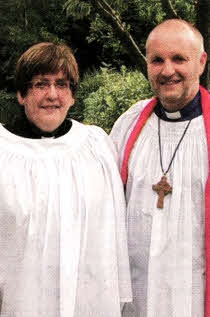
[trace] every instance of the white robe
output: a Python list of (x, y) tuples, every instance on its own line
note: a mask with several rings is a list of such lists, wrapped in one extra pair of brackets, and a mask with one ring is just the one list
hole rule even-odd
[(131, 296), (125, 227), (125, 206), (121, 181), (115, 159), (114, 147), (107, 135), (100, 128), (82, 125), (74, 120), (71, 130), (65, 135), (56, 139), (51, 138), (41, 139), (30, 139), (17, 136), (8, 131), (0, 124), (0, 164), (1, 168), (0, 185), (0, 296), (2, 303), (0, 316), (13, 317), (120, 317), (120, 302), (131, 301)]
[[(135, 144), (129, 161), (126, 197), (127, 201), (128, 241), (131, 270), (131, 275), (134, 301), (124, 305), (123, 317), (204, 317), (205, 281), (204, 219), (204, 193), (208, 170), (208, 160), (205, 130), (202, 116), (193, 119), (177, 152), (167, 176), (170, 184), (173, 188), (173, 192), (164, 198), (164, 209), (157, 209), (157, 193), (152, 190), (152, 185), (160, 181), (162, 174), (160, 162), (158, 139), (158, 117), (153, 113), (146, 123)], [(120, 154), (120, 162), (122, 162), (125, 145), (133, 127), (142, 109), (148, 103), (148, 99), (133, 106), (118, 120), (113, 129), (111, 135)], [(168, 122), (161, 120), (161, 135), (163, 166), (166, 171), (178, 143), (188, 122)]]

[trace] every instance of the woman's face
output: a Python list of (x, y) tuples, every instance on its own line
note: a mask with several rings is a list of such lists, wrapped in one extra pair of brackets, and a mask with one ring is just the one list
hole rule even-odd
[(26, 96), (24, 97), (21, 96), (20, 92), (18, 92), (18, 100), (20, 104), (24, 106), (26, 115), (29, 121), (31, 122), (43, 131), (51, 132), (58, 128), (62, 124), (66, 117), (67, 113), (69, 109), (74, 103), (74, 98), (73, 98), (69, 83), (62, 71), (60, 71), (56, 74), (47, 74), (34, 76), (32, 79), (30, 88), (28, 88)]

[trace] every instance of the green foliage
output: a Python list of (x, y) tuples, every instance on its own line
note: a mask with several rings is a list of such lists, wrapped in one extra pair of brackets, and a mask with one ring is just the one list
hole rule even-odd
[(136, 71), (129, 71), (124, 65), (119, 72), (105, 68), (101, 68), (101, 70), (92, 74), (89, 74), (83, 81), (80, 88), (80, 93), (84, 99), (79, 101), (83, 103), (84, 113), (84, 123), (93, 124), (100, 126), (109, 133), (113, 125), (117, 118), (133, 104), (139, 100), (152, 96), (151, 90), (148, 82), (140, 72)]
[(88, 34), (87, 39), (88, 43), (94, 43), (100, 46), (101, 46), (100, 55), (100, 60), (104, 62), (109, 63), (111, 62), (113, 66), (123, 65), (123, 61), (122, 56), (127, 53), (126, 52), (119, 39), (117, 39), (113, 32), (113, 31), (112, 27), (103, 21), (97, 13), (95, 19), (91, 22), (89, 36)]
[(80, 83), (79, 88), (76, 95), (75, 102), (75, 103), (69, 112), (70, 117), (81, 122), (82, 121), (84, 120), (84, 111), (85, 105), (84, 101), (88, 98), (90, 94), (96, 92), (103, 84), (103, 76), (101, 76), (101, 72), (99, 72), (95, 70), (95, 71), (85, 73)]
[[(140, 0), (142, 1), (137, 0), (133, 1), (129, 0), (127, 4), (130, 11), (132, 11), (132, 15), (131, 15), (127, 17), (128, 21), (131, 21), (131, 25), (137, 25), (138, 28), (142, 27), (146, 22), (146, 27), (150, 26), (150, 28), (154, 26), (158, 23), (162, 21), (165, 15), (163, 11), (161, 6), (161, 2), (156, 0)], [(126, 16), (126, 10), (123, 14), (123, 19), (125, 14)], [(141, 23), (138, 27), (137, 23)]]
[(16, 118), (16, 117), (20, 116), (21, 110), (21, 106), (18, 104), (16, 94), (14, 93), (8, 93), (4, 90), (0, 90), (0, 122), (2, 123), (13, 122)]
[(175, 9), (182, 18), (187, 20), (188, 21), (192, 23), (195, 23), (196, 21), (196, 15), (195, 4), (195, 0), (189, 0), (185, 1), (181, 0), (175, 0), (171, 2), (173, 3)]
[(73, 0), (68, 0), (64, 5), (64, 10), (66, 10), (66, 12), (67, 16), (71, 16), (72, 17), (76, 20), (78, 19), (82, 19), (87, 16), (91, 13), (91, 4), (86, 1), (77, 0), (71, 1)]
[[(102, 13), (103, 9), (100, 13), (91, 4), (91, 0), (85, 1), (86, 6), (90, 6), (88, 10), (83, 10), (84, 14), (81, 14), (81, 6), (84, 7), (84, 1), (74, 0), (68, 0), (64, 6), (67, 16), (75, 19), (79, 19), (83, 20), (84, 18), (89, 21), (89, 28), (86, 37), (88, 43), (94, 44), (100, 48), (100, 60), (112, 65), (114, 67), (118, 68), (123, 65), (131, 66), (127, 49), (116, 35), (116, 33), (112, 26), (107, 22)], [(140, 47), (144, 49), (144, 46), (148, 32), (164, 17), (164, 12), (162, 11), (160, 2), (153, 0), (117, 0), (119, 1), (105, 0), (111, 6), (116, 17), (120, 19), (122, 23), (131, 34)]]
[(0, 58), (1, 62), (0, 69), (0, 89), (9, 88), (10, 91), (14, 90), (13, 81), (15, 65), (20, 55), (30, 46), (38, 42), (45, 41), (56, 41), (54, 42), (69, 40), (69, 35), (67, 32), (67, 20), (63, 18), (63, 4), (64, 0), (60, 0), (57, 4), (54, 0), (38, 0), (34, 2), (30, 0), (27, 1), (23, 0), (11, 0), (5, 3), (2, 10), (0, 10), (0, 25), (1, 29), (0, 40)]
[[(82, 1), (78, 0), (67, 0), (64, 6), (67, 16), (76, 20), (85, 20), (89, 22), (89, 27), (87, 30), (86, 38), (88, 42), (100, 48), (100, 53), (99, 60), (111, 64), (119, 69), (121, 65), (132, 66), (136, 66), (135, 62), (131, 62), (129, 55), (131, 55), (130, 51), (121, 38), (116, 35), (116, 30), (106, 20), (106, 13), (107, 11), (105, 7), (99, 11), (96, 7), (93, 6), (91, 0)], [(102, 1), (98, 0), (97, 2), (103, 6), (105, 2), (112, 8), (112, 12), (115, 16), (114, 20), (119, 19), (131, 35), (144, 54), (145, 52), (145, 45), (146, 39), (150, 31), (159, 23), (167, 18), (167, 13), (163, 9), (162, 0), (116, 0), (118, 1), (108, 0)], [(170, 0), (175, 10), (182, 18), (193, 22), (195, 18), (195, 0)]]

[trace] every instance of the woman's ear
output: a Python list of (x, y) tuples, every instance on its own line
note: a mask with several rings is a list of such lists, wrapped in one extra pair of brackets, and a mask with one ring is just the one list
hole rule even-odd
[(17, 93), (17, 98), (20, 105), (24, 105), (25, 103), (25, 97), (24, 99), (19, 91)]

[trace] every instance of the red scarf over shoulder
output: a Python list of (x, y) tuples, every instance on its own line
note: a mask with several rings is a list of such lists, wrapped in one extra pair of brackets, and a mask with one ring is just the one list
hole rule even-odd
[[(206, 89), (200, 86), (202, 108), (206, 133), (208, 152), (208, 176), (205, 189), (205, 246), (206, 268), (206, 280), (205, 303), (205, 317), (210, 317), (210, 95)], [(121, 174), (124, 185), (125, 185), (127, 181), (128, 171), (128, 164), (130, 155), (132, 151), (134, 145), (139, 135), (147, 120), (151, 114), (157, 102), (157, 98), (155, 97), (148, 103), (141, 113), (128, 139), (125, 149), (123, 161), (121, 170)]]

